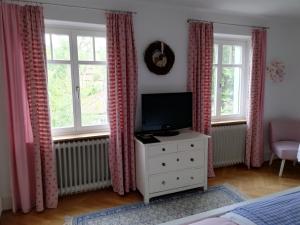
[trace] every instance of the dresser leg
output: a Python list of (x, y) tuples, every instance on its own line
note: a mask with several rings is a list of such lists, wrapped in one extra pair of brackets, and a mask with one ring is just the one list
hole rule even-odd
[(207, 191), (207, 184), (205, 184), (203, 188), (204, 191)]

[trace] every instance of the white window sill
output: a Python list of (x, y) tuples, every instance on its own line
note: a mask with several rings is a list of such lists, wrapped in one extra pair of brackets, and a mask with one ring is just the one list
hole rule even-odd
[(55, 142), (71, 140), (86, 139), (90, 138), (103, 137), (109, 137), (110, 133), (108, 131), (106, 132), (102, 132), (92, 133), (82, 134), (66, 135), (62, 135), (53, 137), (52, 140)]
[(246, 124), (246, 120), (242, 119), (238, 120), (234, 120), (218, 121), (212, 121), (211, 123), (212, 127), (223, 126), (235, 125)]

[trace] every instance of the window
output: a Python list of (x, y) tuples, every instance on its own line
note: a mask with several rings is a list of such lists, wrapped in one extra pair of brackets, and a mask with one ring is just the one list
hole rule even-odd
[(248, 67), (247, 63), (248, 59), (248, 38), (241, 38), (225, 37), (216, 36), (214, 41), (213, 56), (212, 93), (212, 121), (223, 121), (237, 119), (245, 119), (247, 87), (248, 75)]
[(108, 126), (107, 109), (107, 78), (106, 55), (106, 41), (104, 32), (97, 32), (70, 30), (54, 29), (47, 29), (45, 37), (46, 45), (48, 76), (48, 86), (51, 120), (51, 124), (54, 135), (93, 132), (103, 130), (107, 130)]

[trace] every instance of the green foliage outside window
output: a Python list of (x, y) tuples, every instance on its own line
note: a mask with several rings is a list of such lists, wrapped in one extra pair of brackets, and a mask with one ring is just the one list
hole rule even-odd
[(226, 115), (231, 114), (233, 113), (234, 93), (234, 83), (233, 68), (223, 68), (222, 75), (221, 84), (222, 88), (221, 97), (221, 115)]
[(72, 86), (71, 78), (70, 65), (64, 64), (54, 64), (48, 63), (48, 90), (50, 105), (51, 119), (51, 123), (52, 127), (58, 128), (65, 127), (72, 127), (74, 123), (73, 114)]
[[(222, 45), (222, 67), (220, 84), (222, 89), (221, 90), (221, 97), (220, 101), (221, 105), (221, 115), (229, 115), (238, 113), (239, 95), (240, 68), (238, 66), (234, 66), (241, 64), (241, 54), (242, 54), (240, 46), (228, 45)], [(212, 116), (216, 115), (215, 102), (217, 98), (215, 90), (217, 83), (216, 81), (217, 77), (217, 67), (215, 66), (213, 67), (212, 86)], [(218, 45), (214, 45), (214, 63), (218, 63)]]
[[(90, 126), (103, 125), (107, 124), (107, 108), (106, 104), (107, 100), (106, 75), (106, 67), (105, 63), (106, 57), (106, 41), (104, 37), (77, 36), (77, 42), (78, 60), (93, 62), (97, 63), (95, 64), (84, 64), (84, 62), (79, 64), (72, 64), (72, 72), (71, 70), (70, 43), (69, 36), (64, 34), (46, 34), (45, 38), (46, 42), (46, 49), (48, 64), (48, 90), (50, 107), (51, 121), (52, 128), (61, 128), (74, 127), (75, 119), (81, 118), (81, 126)], [(77, 109), (81, 112), (78, 118), (74, 118), (73, 107), (73, 94), (75, 92), (74, 98), (80, 97), (80, 108)], [(71, 76), (79, 76), (79, 81), (80, 90), (78, 93), (73, 83)], [(102, 65), (97, 64), (100, 61), (102, 61)], [(76, 75), (76, 70), (80, 73)]]

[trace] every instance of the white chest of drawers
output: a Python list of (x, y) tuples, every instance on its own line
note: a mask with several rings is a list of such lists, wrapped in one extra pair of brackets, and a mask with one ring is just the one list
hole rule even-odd
[(148, 204), (150, 198), (162, 195), (190, 189), (200, 187), (207, 189), (207, 156), (208, 140), (209, 136), (188, 130), (182, 130), (179, 135), (170, 137), (155, 137), (160, 140), (160, 143), (144, 144), (137, 139), (135, 140), (136, 150), (136, 180), (138, 189), (144, 197), (144, 202)]

